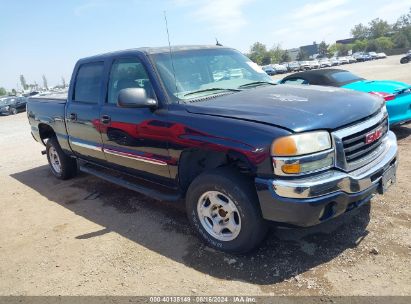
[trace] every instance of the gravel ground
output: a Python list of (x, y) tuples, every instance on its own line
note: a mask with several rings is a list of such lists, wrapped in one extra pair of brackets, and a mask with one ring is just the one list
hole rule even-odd
[[(252, 254), (244, 256), (233, 256), (217, 252), (202, 245), (189, 228), (182, 205), (158, 202), (84, 174), (69, 181), (58, 181), (49, 172), (45, 156), (39, 154), (43, 148), (31, 138), (25, 112), (14, 116), (0, 116), (0, 187), (0, 295), (398, 295), (411, 295), (411, 208), (410, 204), (411, 162), (411, 125), (394, 129), (399, 141), (400, 161), (397, 184), (384, 196), (375, 196), (370, 204), (328, 223), (309, 229), (273, 229), (262, 247)], [(395, 79), (411, 83), (411, 65), (399, 65), (399, 55), (384, 60), (343, 66), (369, 79)]]

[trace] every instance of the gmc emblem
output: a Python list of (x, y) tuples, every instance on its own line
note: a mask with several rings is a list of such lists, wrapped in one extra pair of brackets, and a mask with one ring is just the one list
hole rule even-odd
[(374, 142), (380, 138), (381, 138), (382, 134), (382, 127), (381, 127), (377, 129), (367, 134), (366, 133), (365, 140), (365, 144), (370, 144)]

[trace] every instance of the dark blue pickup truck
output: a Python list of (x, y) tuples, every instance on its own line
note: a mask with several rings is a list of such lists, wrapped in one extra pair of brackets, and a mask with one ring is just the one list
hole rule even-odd
[(74, 69), (67, 98), (56, 96), (33, 98), (28, 101), (27, 111), (33, 137), (44, 144), (52, 173), (59, 179), (71, 178), (80, 170), (160, 200), (173, 201), (185, 200), (189, 220), (202, 239), (209, 245), (223, 251), (235, 253), (246, 252), (256, 247), (266, 236), (268, 222), (296, 226), (311, 226), (333, 218), (368, 202), (376, 192), (383, 193), (395, 180), (397, 164), (397, 144), (395, 135), (389, 130), (386, 108), (382, 99), (373, 95), (331, 87), (309, 86), (275, 85), (268, 75), (246, 57), (234, 49), (217, 46), (181, 46), (170, 48), (142, 48), (99, 55), (79, 60)]

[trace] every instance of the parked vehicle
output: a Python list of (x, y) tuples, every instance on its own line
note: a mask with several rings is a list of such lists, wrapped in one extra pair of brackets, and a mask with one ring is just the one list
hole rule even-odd
[(349, 59), (348, 58), (343, 56), (344, 57), (338, 57), (338, 59), (341, 65), (342, 64), (347, 64), (349, 63)]
[(291, 71), (289, 67), (289, 63), (287, 62), (283, 62), (279, 64), (283, 66), (287, 69), (287, 72), (290, 72)]
[(323, 58), (325, 59), (321, 59), (319, 62), (320, 68), (322, 68), (331, 67), (332, 65), (331, 61), (327, 58)]
[(320, 68), (320, 65), (318, 60), (311, 60), (310, 62), (309, 60), (310, 66), (311, 69), (316, 69)]
[(26, 107), (26, 103), (27, 101), (25, 97), (8, 96), (10, 97), (6, 97), (0, 98), (0, 114), (3, 114), (14, 115), (20, 112), (25, 111)]
[(293, 72), (303, 70), (303, 69), (298, 62), (294, 61), (292, 63), (291, 61), (288, 65), (288, 67), (289, 71)]
[(288, 72), (287, 67), (281, 64), (276, 64), (272, 65), (272, 66), (276, 72), (277, 74), (281, 74), (286, 73)]
[(378, 58), (378, 56), (376, 52), (368, 52), (368, 54), (371, 58), (371, 60), (379, 59)]
[[(75, 175), (78, 169), (159, 200), (178, 201), (185, 197), (188, 219), (198, 234), (209, 246), (226, 252), (239, 253), (250, 251), (264, 239), (269, 221), (301, 226), (311, 226), (336, 217), (368, 202), (375, 192), (383, 193), (394, 182), (397, 164), (397, 145), (395, 135), (387, 129), (387, 111), (382, 100), (371, 95), (347, 90), (279, 85), (273, 84), (272, 79), (253, 62), (236, 50), (219, 46), (183, 46), (170, 48), (143, 48), (109, 53), (79, 60), (74, 69), (67, 99), (52, 96), (31, 98), (28, 103), (28, 117), (33, 137), (46, 145), (46, 153), (51, 171), (58, 179), (67, 179)], [(227, 71), (225, 78), (214, 79), (214, 71)], [(232, 69), (242, 71), (242, 78), (230, 78)]]
[(371, 57), (369, 55), (362, 52), (356, 52), (358, 53), (354, 53), (353, 56), (356, 60), (358, 62), (362, 62), (366, 61), (371, 60)]
[(309, 61), (300, 61), (298, 62), (301, 70), (309, 70), (311, 69), (311, 65)]
[(387, 55), (385, 53), (381, 52), (382, 53), (377, 53), (377, 59), (383, 59), (387, 57)]
[(302, 72), (290, 75), (278, 82), (283, 84), (294, 83), (340, 87), (373, 94), (384, 99), (387, 107), (389, 118), (389, 124), (392, 126), (406, 123), (411, 121), (411, 85), (406, 83), (389, 80), (367, 80), (355, 75), (348, 71), (340, 69), (329, 69), (325, 70), (308, 72)]
[(268, 66), (263, 66), (262, 69), (270, 76), (275, 75), (277, 74), (276, 70), (271, 67), (272, 66), (266, 65)]
[(346, 56), (347, 60), (348, 58), (349, 63), (354, 63), (358, 61), (354, 58), (354, 57), (350, 55), (351, 56)]
[(401, 58), (400, 61), (401, 64), (405, 64), (411, 61), (411, 53), (408, 53), (408, 54)]
[(330, 59), (331, 65), (333, 66), (337, 66), (341, 64), (341, 63), (338, 58), (334, 57)]

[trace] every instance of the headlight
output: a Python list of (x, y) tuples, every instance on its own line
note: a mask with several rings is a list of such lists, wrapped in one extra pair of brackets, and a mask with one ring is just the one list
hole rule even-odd
[(381, 111), (383, 115), (384, 116), (388, 115), (387, 109), (385, 103), (384, 105), (381, 110)]
[(330, 134), (325, 131), (317, 131), (315, 132), (310, 132), (298, 134), (293, 135), (279, 138), (273, 142), (271, 149), (272, 156), (295, 156), (314, 153), (329, 149), (331, 148), (331, 143)]
[(333, 166), (334, 162), (334, 150), (331, 149), (332, 145), (330, 135), (327, 131), (317, 131), (315, 132), (309, 132), (282, 137), (274, 141), (271, 148), (271, 152), (273, 159), (274, 173), (278, 175), (303, 174), (320, 171)]

